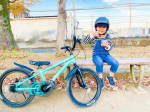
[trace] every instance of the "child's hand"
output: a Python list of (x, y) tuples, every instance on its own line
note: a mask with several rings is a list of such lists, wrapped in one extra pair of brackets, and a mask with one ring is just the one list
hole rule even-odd
[(108, 41), (105, 43), (107, 44), (101, 43), (101, 46), (104, 46), (107, 50), (108, 48)]
[(97, 31), (92, 34), (94, 35), (92, 36), (97, 37), (95, 36), (100, 37), (99, 34), (99, 32)]

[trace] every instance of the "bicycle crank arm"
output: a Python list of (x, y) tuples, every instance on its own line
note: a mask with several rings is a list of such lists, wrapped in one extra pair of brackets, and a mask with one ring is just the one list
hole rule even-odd
[(42, 89), (45, 91), (51, 87), (51, 85), (49, 85), (45, 87)]
[(51, 87), (54, 89), (56, 89), (57, 88), (54, 81), (50, 80), (50, 84), (42, 89), (45, 91)]

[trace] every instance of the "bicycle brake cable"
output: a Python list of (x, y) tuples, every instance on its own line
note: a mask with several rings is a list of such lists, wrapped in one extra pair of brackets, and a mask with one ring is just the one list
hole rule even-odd
[(78, 48), (78, 53), (74, 58), (80, 53), (80, 50)]
[(82, 64), (80, 65), (82, 69), (82, 66), (86, 59), (86, 56), (85, 51), (81, 44), (80, 45), (84, 53), (85, 57), (85, 58)]

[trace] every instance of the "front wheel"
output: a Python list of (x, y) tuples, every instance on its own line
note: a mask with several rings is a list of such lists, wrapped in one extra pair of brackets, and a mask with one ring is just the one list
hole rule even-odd
[[(72, 73), (67, 83), (67, 93), (71, 101), (78, 106), (83, 107), (88, 107), (94, 104), (98, 99), (101, 93), (101, 85), (98, 75), (92, 70), (88, 68), (80, 68), (81, 72), (83, 73), (83, 77), (86, 83), (87, 87), (85, 88), (80, 86), (78, 79), (79, 81), (80, 79), (80, 83), (81, 81), (82, 83), (81, 78), (76, 72)], [(78, 75), (78, 77), (76, 76)]]

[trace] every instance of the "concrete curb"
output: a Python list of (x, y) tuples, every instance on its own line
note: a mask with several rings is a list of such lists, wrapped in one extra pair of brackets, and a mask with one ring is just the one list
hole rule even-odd
[[(118, 70), (117, 73), (130, 73), (130, 70)], [(45, 72), (45, 74), (50, 74), (57, 73), (57, 71), (49, 71)], [(150, 70), (144, 70), (145, 73), (150, 73)], [(104, 70), (104, 73), (109, 73), (109, 70)], [(6, 71), (7, 70), (0, 70), (0, 73), (2, 73)], [(138, 73), (139, 71), (140, 70), (135, 70), (135, 73)]]
[[(131, 78), (131, 75), (130, 70), (118, 70), (116, 74), (115, 72), (115, 77), (120, 77), (127, 78)], [(44, 73), (44, 76), (47, 77), (52, 77), (59, 71), (48, 71)], [(145, 70), (144, 72), (144, 76), (150, 76), (150, 70)], [(106, 77), (110, 71), (108, 70), (104, 70), (103, 76)], [(135, 77), (139, 76), (139, 70), (135, 70)], [(6, 71), (7, 70), (0, 70), (0, 75)], [(64, 72), (59, 76), (64, 77)]]

